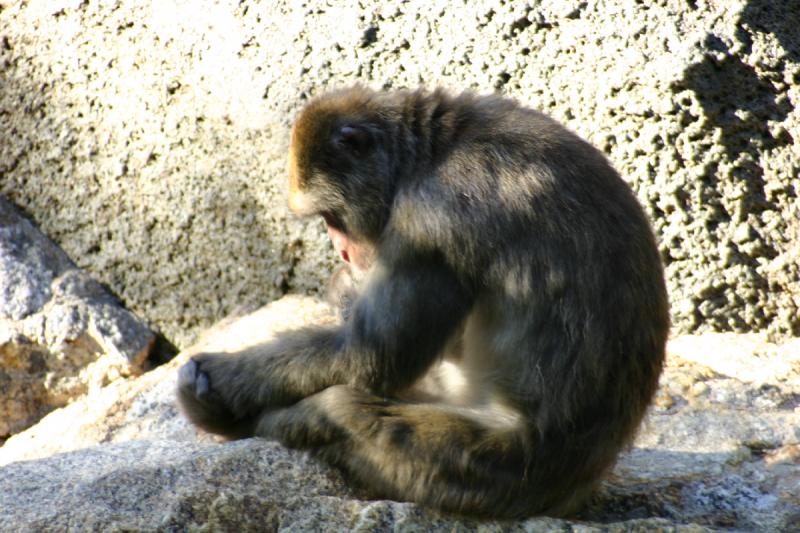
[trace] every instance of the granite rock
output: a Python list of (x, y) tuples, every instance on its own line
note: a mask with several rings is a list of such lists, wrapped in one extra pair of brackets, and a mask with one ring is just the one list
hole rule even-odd
[(143, 321), (124, 308), (103, 286), (77, 267), (64, 252), (48, 239), (8, 201), (0, 195), (0, 439), (23, 429), (39, 419), (44, 413), (92, 390), (99, 389), (120, 377), (138, 374), (143, 370), (155, 336)]
[(311, 298), (288, 297), (215, 327), (204, 339), (171, 362), (140, 377), (108, 386), (48, 415), (39, 424), (11, 438), (0, 452), (0, 530), (40, 530), (45, 523), (55, 530), (125, 530), (148, 531), (219, 530), (294, 530), (569, 531), (733, 531), (791, 532), (800, 527), (800, 347), (797, 341), (772, 345), (763, 335), (715, 334), (677, 337), (670, 342), (668, 362), (655, 403), (633, 447), (624, 453), (585, 511), (570, 520), (539, 518), (515, 522), (478, 521), (438, 514), (411, 504), (376, 500), (343, 483), (337, 472), (300, 453), (257, 439), (226, 443), (192, 429), (176, 408), (174, 394), (177, 369), (196, 350), (233, 351), (271, 338), (276, 332), (309, 323), (331, 322), (336, 319), (328, 306)]

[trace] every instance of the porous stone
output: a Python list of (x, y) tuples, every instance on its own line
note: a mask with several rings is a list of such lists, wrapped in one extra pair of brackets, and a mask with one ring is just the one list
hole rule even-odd
[(63, 251), (51, 242), (7, 200), (0, 196), (0, 438), (4, 438), (30, 425), (47, 412), (89, 391), (100, 388), (117, 378), (141, 373), (155, 336), (142, 321), (127, 310), (102, 286), (76, 267)]
[(443, 86), (455, 90), (500, 91), (553, 115), (602, 149), (633, 187), (652, 219), (666, 266), (675, 331), (767, 331), (775, 338), (800, 334), (800, 149), (794, 138), (800, 130), (800, 29), (800, 3), (788, 0), (559, 2), (372, 0), (357, 3), (223, 0), (198, 7), (194, 1), (123, 0), (108, 3), (56, 0), (45, 2), (0, 2), (0, 116), (0, 190), (35, 215), (44, 229), (76, 260), (183, 348), (197, 333), (239, 305), (260, 305), (286, 292), (315, 292), (328, 276), (334, 262), (320, 222), (300, 223), (287, 216), (284, 191), (285, 157), (290, 121), (310, 96), (356, 81), (379, 87)]

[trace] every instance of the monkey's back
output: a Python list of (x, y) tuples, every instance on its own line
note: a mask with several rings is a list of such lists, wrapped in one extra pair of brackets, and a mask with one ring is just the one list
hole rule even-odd
[[(482, 327), (481, 346), (465, 349), (470, 358), (491, 357), (495, 388), (531, 421), (531, 438), (540, 441), (530, 465), (533, 485), (548, 485), (548, 496), (568, 507), (570, 490), (591, 484), (611, 465), (620, 449), (632, 438), (657, 387), (669, 325), (667, 296), (659, 254), (649, 223), (633, 193), (599, 151), (545, 115), (497, 97), (480, 98), (467, 95), (437, 105), (452, 105), (452, 131), (436, 132), (449, 143), (431, 150), (438, 158), (424, 180), (416, 180), (399, 191), (394, 214), (396, 227), (423, 246), (438, 250), (475, 292)], [(465, 362), (477, 368), (479, 361)]]

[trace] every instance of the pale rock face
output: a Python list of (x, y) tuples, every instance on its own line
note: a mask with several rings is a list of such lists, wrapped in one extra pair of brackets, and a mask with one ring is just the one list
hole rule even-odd
[(287, 292), (314, 292), (323, 284), (335, 262), (321, 222), (301, 223), (287, 215), (285, 193), (287, 140), (292, 117), (311, 95), (358, 81), (376, 87), (444, 86), (453, 90), (499, 91), (549, 113), (605, 151), (651, 215), (665, 261), (676, 331), (768, 331), (775, 337), (800, 334), (800, 143), (792, 141), (800, 127), (799, 2), (766, 0), (627, 2), (522, 2), (370, 1), (347, 7), (324, 3), (221, 1), (202, 5), (187, 1), (127, 0), (110, 3), (61, 1), (4, 3), (0, 13), (0, 132), (0, 191), (30, 212), (66, 252), (178, 345), (185, 348), (202, 330), (241, 305), (259, 306)]

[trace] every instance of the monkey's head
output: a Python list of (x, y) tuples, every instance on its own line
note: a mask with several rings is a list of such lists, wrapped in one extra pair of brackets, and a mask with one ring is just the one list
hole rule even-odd
[(389, 217), (397, 176), (396, 158), (391, 156), (395, 149), (394, 134), (397, 124), (392, 119), (393, 113), (375, 92), (357, 86), (312, 100), (300, 113), (292, 130), (288, 162), (290, 209), (300, 216), (319, 215), (324, 218), (333, 244), (344, 260), (363, 270), (369, 265), (370, 250), (380, 237)]

